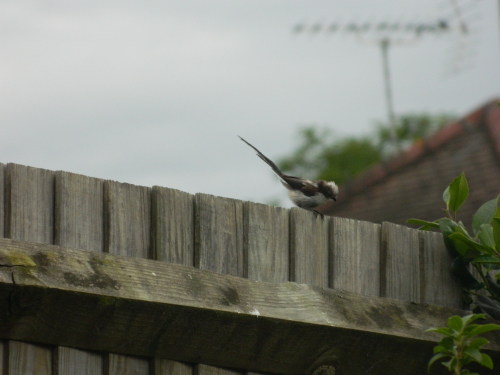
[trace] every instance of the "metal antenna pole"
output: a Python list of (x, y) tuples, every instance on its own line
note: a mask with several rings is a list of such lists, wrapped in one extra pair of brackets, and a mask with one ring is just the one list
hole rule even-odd
[[(390, 70), (388, 54), (390, 45), (390, 41), (389, 38), (384, 38), (380, 40), (380, 46), (382, 54), (382, 59), (383, 69), (385, 88), (385, 94), (387, 109), (388, 121), (391, 129), (394, 130), (395, 124), (395, 116), (393, 106), (393, 102), (391, 82)], [(395, 138), (395, 134), (391, 136)], [(394, 133), (394, 131), (390, 132)]]

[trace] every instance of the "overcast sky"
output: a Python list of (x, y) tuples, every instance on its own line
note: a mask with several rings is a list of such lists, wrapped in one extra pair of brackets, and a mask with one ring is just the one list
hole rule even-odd
[[(47, 1), (0, 1), (0, 127), (0, 162), (12, 162), (55, 170), (62, 170), (146, 186), (161, 185), (194, 193), (199, 192), (261, 202), (286, 196), (285, 192), (269, 170), (237, 136), (242, 135), (272, 158), (283, 157), (297, 146), (297, 129), (303, 125), (316, 124), (329, 127), (340, 137), (371, 132), (375, 121), (386, 119), (380, 49), (372, 32), (362, 40), (346, 32), (292, 33), (293, 25), (399, 22), (433, 22), (447, 18), (452, 31), (440, 36), (428, 36), (390, 48), (390, 60), (396, 113), (417, 112), (453, 112), (461, 116), (500, 94), (500, 50), (497, 1), (491, 0), (305, 0)], [(454, 2), (467, 25), (469, 34), (460, 34)]]

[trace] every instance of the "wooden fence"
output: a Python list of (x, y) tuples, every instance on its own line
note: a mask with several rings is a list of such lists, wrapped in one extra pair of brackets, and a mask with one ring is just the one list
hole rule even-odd
[[(165, 272), (165, 281), (173, 274), (197, 275), (204, 280), (219, 280), (216, 274), (194, 270), (206, 270), (247, 279), (223, 278), (218, 282), (236, 284), (239, 291), (255, 290), (253, 297), (261, 294), (260, 285), (266, 286), (268, 294), (261, 298), (261, 307), (276, 297), (275, 303), (283, 303), (283, 296), (272, 296), (285, 292), (306, 297), (324, 292), (317, 288), (302, 289), (289, 281), (316, 287), (339, 289), (364, 296), (374, 307), (383, 296), (401, 300), (412, 314), (411, 307), (423, 303), (437, 304), (452, 309), (461, 307), (460, 291), (448, 272), (450, 260), (439, 234), (419, 231), (390, 223), (378, 224), (334, 217), (319, 217), (300, 209), (285, 209), (204, 194), (191, 194), (163, 187), (146, 187), (93, 178), (61, 171), (57, 172), (14, 164), (0, 165), (0, 233), (14, 241), (1, 243), (6, 255), (14, 247), (22, 248), (26, 255), (35, 249), (40, 254), (58, 254), (53, 247), (43, 250), (23, 245), (23, 241), (56, 245), (62, 248), (80, 249), (120, 256), (142, 258), (188, 266), (182, 267), (166, 265), (152, 274)], [(96, 375), (237, 374), (257, 369), (266, 370), (263, 360), (257, 365), (229, 370), (218, 367), (215, 359), (207, 365), (203, 357), (203, 347), (194, 348), (195, 353), (181, 355), (172, 344), (170, 355), (157, 349), (163, 358), (128, 355), (134, 346), (117, 345), (117, 350), (92, 351), (92, 342), (77, 348), (56, 345), (49, 332), (57, 330), (57, 325), (43, 329), (31, 324), (23, 336), (17, 330), (4, 328), (0, 323), (0, 373), (4, 375)], [(304, 311), (322, 308), (315, 302), (308, 307), (297, 298), (290, 300), (286, 308), (270, 312), (273, 317), (266, 321), (263, 313), (261, 322), (284, 322), (288, 313), (293, 317), (299, 305)], [(64, 315), (70, 320), (86, 309), (75, 304), (40, 308), (58, 316), (63, 326)], [(386, 364), (373, 363), (358, 373), (379, 373)], [(11, 272), (14, 286), (20, 288), (21, 282), (14, 283), (15, 264), (0, 265), (1, 273)], [(91, 252), (67, 253), (84, 263)], [(421, 365), (432, 353), (414, 353)], [(4, 299), (1, 317), (12, 317), (16, 311), (5, 312), (7, 303)], [(144, 262), (135, 264), (143, 270), (161, 263)], [(343, 297), (332, 293), (332, 300), (351, 300), (349, 292)], [(286, 347), (286, 341), (276, 338), (274, 348)], [(287, 366), (275, 363), (269, 369), (278, 372)], [(203, 296), (191, 296), (190, 304), (203, 300)], [(17, 337), (33, 337), (33, 342), (18, 341)], [(120, 271), (120, 282), (124, 283), (129, 276)], [(117, 298), (132, 299), (122, 290)], [(237, 364), (233, 357), (221, 364)], [(407, 374), (425, 373), (425, 368)], [(357, 324), (353, 313), (351, 325)], [(139, 348), (137, 353), (150, 353)], [(238, 326), (232, 334), (238, 336)], [(6, 275), (1, 281), (10, 282)], [(78, 339), (69, 337), (67, 343)], [(231, 304), (231, 293), (226, 293)], [(199, 294), (205, 293), (200, 285)], [(311, 366), (316, 358), (310, 358)], [(175, 361), (188, 359), (192, 362)], [(316, 338), (321, 341), (321, 332)]]

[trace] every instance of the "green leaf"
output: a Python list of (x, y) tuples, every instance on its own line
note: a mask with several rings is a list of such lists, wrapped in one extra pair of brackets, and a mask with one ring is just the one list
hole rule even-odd
[[(476, 257), (482, 254), (491, 255), (495, 255), (495, 250), (487, 246), (481, 244), (475, 241), (468, 236), (462, 233), (456, 232), (449, 236), (456, 248), (462, 256), (471, 257)], [(467, 251), (463, 251), (464, 248)]]
[(499, 257), (491, 256), (479, 256), (481, 257), (474, 258), (471, 262), (471, 263), (476, 264), (493, 264), (500, 265), (500, 259)]
[(492, 228), (493, 240), (495, 244), (495, 248), (499, 253), (500, 251), (500, 217), (496, 217), (492, 219), (491, 224)]
[(424, 230), (435, 229), (439, 229), (439, 224), (435, 222), (431, 222), (419, 219), (410, 219), (406, 221), (409, 224), (413, 224), (419, 226), (419, 228), (417, 229)]
[(494, 365), (493, 366), (493, 362), (490, 356), (484, 353), (481, 353), (481, 359), (477, 362), (480, 364), (485, 367), (489, 369), (493, 369)]
[(493, 249), (495, 249), (495, 242), (493, 233), (493, 229), (492, 225), (488, 223), (489, 224), (483, 224), (481, 225), (477, 234), (478, 240), (479, 238), (480, 243)]
[(446, 189), (443, 194), (443, 199), (446, 203), (447, 207), (450, 211), (455, 212), (462, 206), (468, 196), (469, 190), (468, 184), (464, 173), (455, 178)]
[(487, 332), (498, 330), (500, 330), (500, 325), (494, 324), (483, 324), (481, 325), (472, 325), (470, 326), (471, 330), (468, 330), (467, 335), (470, 337), (483, 334)]
[(467, 347), (464, 351), (464, 352), (467, 356), (471, 357), (471, 359), (479, 363), (482, 359), (481, 352), (476, 348)]
[(445, 327), (441, 327), (437, 328), (431, 328), (426, 330), (425, 332), (433, 332), (438, 333), (445, 336), (451, 336), (453, 335), (453, 331), (449, 328)]
[(439, 353), (435, 355), (429, 360), (429, 362), (427, 368), (428, 371), (430, 371), (431, 366), (437, 361), (441, 359), (449, 357), (449, 356), (443, 353)]
[(471, 341), (468, 346), (471, 348), (475, 348), (478, 349), (482, 346), (490, 342), (487, 339), (482, 337), (478, 337)]
[(481, 225), (484, 224), (489, 224), (495, 215), (497, 207), (497, 199), (493, 199), (488, 201), (481, 206), (476, 212), (473, 216), (472, 222), (472, 226), (474, 234), (477, 234)]
[(448, 322), (447, 324), (449, 328), (457, 332), (463, 331), (462, 330), (464, 326), (464, 323), (461, 317), (455, 315), (448, 318)]

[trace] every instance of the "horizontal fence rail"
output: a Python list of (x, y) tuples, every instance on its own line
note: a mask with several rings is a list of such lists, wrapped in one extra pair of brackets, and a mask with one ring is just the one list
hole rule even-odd
[[(194, 195), (163, 187), (145, 187), (88, 177), (67, 172), (47, 170), (14, 164), (0, 164), (0, 228), (6, 238), (124, 256), (152, 259), (249, 279), (274, 283), (291, 281), (318, 287), (339, 289), (371, 297), (388, 297), (408, 302), (436, 304), (452, 308), (461, 308), (460, 290), (448, 271), (450, 260), (439, 233), (425, 232), (386, 222), (378, 224), (336, 217), (321, 217), (297, 208), (287, 209), (199, 193)], [(226, 374), (238, 373), (233, 370), (221, 369), (202, 364), (177, 362), (171, 360), (86, 351), (62, 346), (55, 347), (8, 340), (0, 343), (0, 373), (10, 375), (93, 374), (97, 375)]]

